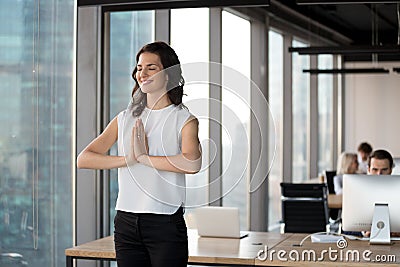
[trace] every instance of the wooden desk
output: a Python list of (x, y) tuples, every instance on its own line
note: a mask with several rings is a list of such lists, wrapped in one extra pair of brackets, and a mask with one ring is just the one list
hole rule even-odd
[[(272, 248), (293, 234), (286, 234), (282, 235), (278, 233), (258, 232), (248, 232), (248, 237), (240, 239), (224, 238), (211, 238), (199, 237), (196, 230), (188, 230), (189, 264), (218, 265), (250, 266), (254, 266), (255, 258), (259, 250), (267, 246)], [(109, 236), (104, 238), (93, 241), (80, 245), (65, 250), (66, 258), (66, 267), (73, 267), (73, 259), (111, 260), (115, 260), (115, 254), (113, 236)]]
[(189, 242), (189, 264), (220, 265), (237, 265), (254, 266), (254, 261), (258, 252), (266, 246), (273, 247), (292, 235), (293, 234), (286, 234), (282, 235), (278, 233), (260, 232), (248, 232), (248, 237), (240, 239), (222, 238), (213, 238), (199, 237), (196, 230), (188, 230)]
[[(249, 236), (240, 240), (233, 239), (213, 238), (206, 238), (198, 237), (196, 230), (188, 230), (189, 244), (189, 264), (204, 265), (258, 266), (368, 266), (391, 267), (400, 264), (400, 241), (396, 241), (391, 245), (371, 245), (366, 241), (347, 241), (347, 246), (341, 250), (335, 243), (312, 243), (309, 238), (304, 242), (302, 247), (292, 245), (299, 244), (306, 234), (287, 234), (281, 235), (277, 233), (263, 232), (249, 232)], [(90, 242), (71, 248), (65, 250), (67, 262), (67, 267), (72, 267), (73, 259), (111, 260), (115, 260), (115, 253), (114, 249), (113, 236), (109, 236), (101, 239)], [(267, 259), (257, 259), (260, 249), (267, 251), (268, 255)], [(376, 260), (387, 258), (385, 263)], [(298, 252), (298, 260), (293, 260), (296, 256)], [(331, 256), (328, 252), (331, 248)], [(281, 260), (277, 258), (279, 253)], [(360, 257), (357, 261), (357, 253)], [(272, 250), (276, 252), (271, 254)], [(322, 253), (323, 249), (327, 251)], [(346, 262), (346, 255), (348, 259)]]
[[(347, 246), (340, 249), (336, 243), (312, 243), (310, 238), (305, 241), (302, 247), (294, 246), (299, 244), (306, 234), (294, 234), (271, 249), (276, 251), (272, 256), (262, 260), (258, 259), (255, 260), (255, 266), (330, 266), (380, 266), (391, 267), (400, 264), (400, 242), (396, 241), (393, 245), (369, 245), (368, 241), (347, 240)], [(281, 253), (281, 260), (278, 259), (277, 253)], [(386, 258), (386, 262), (377, 262), (380, 260)], [(297, 254), (292, 251), (297, 251), (299, 255), (296, 260)], [(322, 253), (323, 249), (327, 252)], [(315, 251), (315, 258), (313, 253)], [(365, 254), (363, 259), (363, 252)], [(292, 255), (290, 258), (289, 253)], [(304, 258), (302, 255), (304, 252)], [(358, 254), (359, 260), (357, 258)]]
[(93, 241), (76, 246), (65, 250), (66, 260), (66, 267), (73, 267), (73, 259), (81, 259), (104, 260), (115, 260), (115, 256), (114, 241), (113, 236), (110, 236)]
[[(341, 209), (342, 207), (342, 195), (329, 194), (328, 197), (328, 207), (331, 208)], [(321, 180), (318, 178), (313, 178), (311, 179), (307, 180), (303, 183), (321, 183)]]

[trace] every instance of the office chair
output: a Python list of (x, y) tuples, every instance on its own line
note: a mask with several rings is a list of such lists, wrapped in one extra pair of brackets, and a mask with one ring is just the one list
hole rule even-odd
[(329, 217), (327, 201), (327, 188), (326, 184), (310, 184), (281, 183), (282, 218), (281, 233), (300, 233), (329, 232)]
[(326, 170), (325, 173), (326, 181), (328, 188), (328, 189), (329, 194), (335, 194), (334, 185), (334, 175), (335, 177), (337, 173), (336, 170), (329, 170), (331, 171)]
[[(337, 173), (336, 170), (329, 170), (331, 171), (326, 170), (325, 173), (326, 181), (328, 188), (329, 195), (330, 194), (335, 194), (334, 185), (334, 177), (335, 177)], [(329, 212), (329, 216), (332, 220), (336, 222), (339, 218), (340, 220), (340, 214), (339, 209), (330, 209)]]

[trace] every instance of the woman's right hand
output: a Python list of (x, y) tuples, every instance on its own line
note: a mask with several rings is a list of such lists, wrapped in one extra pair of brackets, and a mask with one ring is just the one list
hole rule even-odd
[(143, 155), (148, 155), (148, 148), (147, 139), (142, 120), (139, 118), (136, 122), (133, 133), (134, 140), (133, 143), (135, 148), (134, 151), (136, 160), (140, 161), (139, 160), (139, 158)]
[(129, 149), (128, 153), (125, 158), (126, 158), (127, 167), (128, 166), (132, 166), (138, 162), (135, 155), (135, 148), (134, 150), (135, 145), (134, 145), (135, 140), (135, 136), (136, 132), (135, 127), (132, 128), (132, 133), (131, 135)]

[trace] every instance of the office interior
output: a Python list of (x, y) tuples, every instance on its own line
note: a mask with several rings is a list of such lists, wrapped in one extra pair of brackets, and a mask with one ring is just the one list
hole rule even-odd
[[(29, 266), (65, 266), (65, 248), (112, 234), (117, 192), (117, 170), (104, 171), (76, 170), (76, 155), (99, 133), (116, 114), (127, 107), (133, 83), (131, 76), (136, 53), (142, 45), (157, 40), (165, 41), (175, 49), (182, 64), (213, 62), (218, 70), (206, 71), (208, 79), (217, 79), (222, 86), (190, 86), (183, 101), (201, 117), (199, 135), (203, 150), (203, 168), (199, 173), (186, 176), (188, 187), (198, 189), (187, 195), (189, 206), (186, 210), (188, 215), (198, 205), (239, 206), (241, 229), (257, 231), (280, 231), (280, 182), (303, 182), (317, 177), (326, 170), (335, 169), (338, 155), (343, 151), (355, 152), (359, 143), (367, 141), (375, 148), (387, 149), (395, 158), (400, 157), (399, 126), (397, 122), (400, 76), (398, 4), (393, 1), (341, 3), (300, 4), (307, 1), (218, 1), (74, 1), (0, 1), (0, 36), (1, 118), (4, 123), (0, 131), (1, 166), (0, 187), (0, 252), (14, 252), (20, 254)], [(311, 53), (302, 55), (289, 49), (295, 47), (350, 47), (350, 53)], [(230, 70), (249, 82), (246, 88), (224, 88), (224, 72)], [(303, 71), (313, 69), (379, 69), (384, 69), (384, 73), (329, 73), (311, 74)], [(377, 46), (395, 48), (382, 51), (374, 50)], [(79, 266), (93, 266), (97, 263), (81, 262)], [(369, 47), (367, 52), (356, 51), (361, 46)], [(265, 116), (252, 116), (261, 110), (266, 112)], [(117, 153), (114, 146), (109, 154)]]

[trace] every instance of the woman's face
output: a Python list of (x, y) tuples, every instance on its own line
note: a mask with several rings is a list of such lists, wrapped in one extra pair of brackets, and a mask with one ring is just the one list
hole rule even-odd
[(355, 174), (357, 172), (358, 168), (358, 161), (357, 157), (354, 157), (352, 162), (349, 168), (349, 173), (351, 174)]
[(140, 55), (135, 76), (139, 86), (144, 93), (153, 93), (162, 90), (166, 91), (167, 82), (167, 78), (164, 72), (160, 72), (164, 69), (160, 59), (158, 55), (156, 54), (145, 52)]

